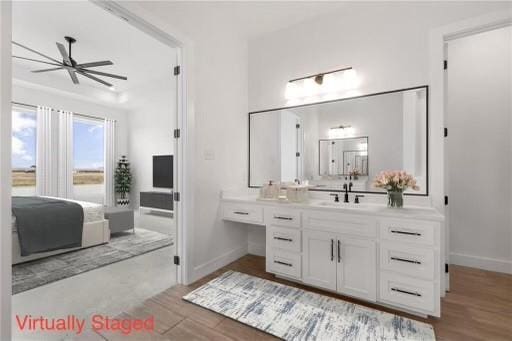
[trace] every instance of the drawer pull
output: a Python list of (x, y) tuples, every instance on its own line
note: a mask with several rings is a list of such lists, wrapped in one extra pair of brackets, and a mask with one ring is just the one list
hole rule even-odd
[(396, 230), (391, 230), (392, 233), (399, 234), (409, 235), (416, 236), (420, 236), (423, 234), (415, 232), (411, 232)]
[(291, 217), (278, 216), (274, 216), (274, 219), (284, 220), (291, 221), (294, 219)]
[(421, 262), (416, 260), (407, 259), (398, 257), (390, 257), (391, 260), (399, 261), (404, 262), (416, 264), (421, 264)]
[(239, 215), (249, 215), (249, 213), (247, 212), (239, 211), (235, 211), (232, 213)]
[(335, 260), (334, 259), (334, 241), (335, 240), (331, 239), (331, 261)]
[(274, 239), (282, 241), (292, 242), (293, 240), (294, 239), (288, 238), (278, 237), (274, 237)]
[(291, 267), (293, 266), (292, 264), (280, 261), (274, 260), (274, 264), (275, 263)]
[(395, 287), (391, 288), (392, 291), (398, 292), (406, 294), (415, 296), (419, 297), (423, 296), (420, 293), (416, 292), (409, 291), (397, 288), (393, 288)]

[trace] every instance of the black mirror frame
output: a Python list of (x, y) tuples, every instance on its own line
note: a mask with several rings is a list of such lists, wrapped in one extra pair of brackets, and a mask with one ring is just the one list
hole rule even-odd
[[(415, 196), (428, 197), (430, 190), (429, 157), (429, 132), (430, 134), (429, 125), (429, 86), (427, 85), (418, 86), (381, 92), (362, 95), (331, 100), (310, 103), (292, 106), (268, 109), (264, 110), (254, 111), (248, 113), (248, 188), (259, 188), (262, 186), (251, 186), (251, 171), (250, 167), (251, 163), (251, 148), (250, 144), (251, 138), (251, 115), (260, 113), (283, 110), (293, 108), (305, 107), (315, 105), (339, 102), (354, 99), (369, 97), (407, 91), (411, 90), (424, 89), (426, 90), (426, 163), (426, 189), (425, 193), (415, 194), (417, 193), (404, 193), (404, 195)], [(381, 194), (386, 196), (387, 192), (369, 191), (353, 191), (353, 193)], [(343, 192), (343, 190), (315, 189), (310, 189), (311, 191), (326, 192)]]

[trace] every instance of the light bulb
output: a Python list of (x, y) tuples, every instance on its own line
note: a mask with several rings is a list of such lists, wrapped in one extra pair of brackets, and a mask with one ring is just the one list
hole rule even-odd
[(345, 71), (344, 72), (343, 77), (344, 89), (353, 89), (358, 87), (360, 83), (360, 80), (358, 76), (356, 71), (354, 69), (350, 69)]
[(322, 93), (334, 93), (339, 91), (340, 89), (340, 82), (341, 84), (339, 77), (334, 74), (328, 74), (324, 76), (324, 78), (322, 86)]
[(296, 83), (292, 82), (288, 82), (286, 86), (285, 94), (285, 98), (289, 100), (297, 99), (296, 98), (300, 96), (300, 91), (299, 87)]
[(310, 97), (319, 94), (320, 90), (320, 85), (315, 82), (313, 78), (308, 78), (304, 80), (303, 85), (303, 96), (306, 97)]

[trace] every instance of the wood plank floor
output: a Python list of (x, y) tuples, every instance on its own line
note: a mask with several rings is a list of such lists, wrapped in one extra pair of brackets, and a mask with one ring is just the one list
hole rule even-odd
[[(512, 340), (512, 276), (459, 266), (450, 266), (451, 276), (451, 290), (442, 301), (442, 315), (440, 319), (433, 318), (423, 319), (396, 311), (304, 286), (277, 278), (265, 271), (265, 261), (263, 257), (247, 255), (210, 275), (189, 286), (175, 286), (147, 300), (143, 304), (120, 315), (121, 318), (146, 318), (154, 314), (156, 324), (155, 335), (135, 334), (127, 339), (140, 340), (144, 339), (155, 340), (275, 340), (274, 337), (218, 314), (183, 301), (182, 296), (228, 270), (237, 271), (327, 295), (430, 323), (434, 326), (437, 340), (484, 340), (489, 341)], [(96, 335), (87, 334), (87, 340), (126, 340), (126, 336), (116, 333)]]

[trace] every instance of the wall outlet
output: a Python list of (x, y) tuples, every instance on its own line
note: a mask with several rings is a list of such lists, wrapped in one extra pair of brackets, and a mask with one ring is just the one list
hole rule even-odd
[(206, 149), (204, 152), (204, 159), (207, 160), (215, 160), (215, 153), (213, 149)]

